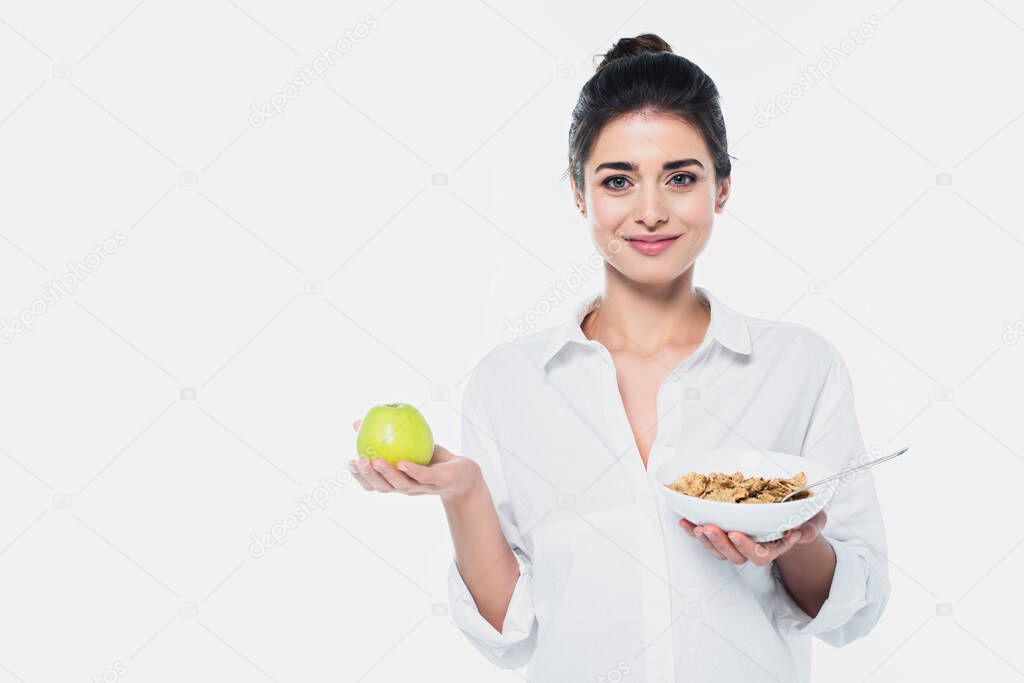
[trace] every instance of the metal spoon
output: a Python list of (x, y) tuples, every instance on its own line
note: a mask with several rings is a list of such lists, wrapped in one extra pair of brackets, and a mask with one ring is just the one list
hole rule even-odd
[(869, 462), (844, 470), (841, 472), (795, 490), (783, 497), (779, 502), (785, 502), (796, 494), (814, 487), (841, 477), (849, 473), (868, 468), (880, 463), (896, 457), (906, 452), (910, 447), (904, 447), (898, 451)]

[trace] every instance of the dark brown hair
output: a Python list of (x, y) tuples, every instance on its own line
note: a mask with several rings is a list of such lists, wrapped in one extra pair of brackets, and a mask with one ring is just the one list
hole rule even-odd
[(701, 134), (712, 156), (717, 182), (728, 178), (731, 172), (724, 121), (720, 106), (718, 90), (711, 78), (698, 66), (684, 57), (673, 53), (670, 45), (657, 35), (644, 34), (631, 38), (622, 38), (604, 55), (594, 74), (583, 87), (573, 112), (569, 132), (569, 165), (566, 174), (571, 173), (578, 192), (584, 193), (584, 169), (599, 134), (608, 123), (621, 116), (641, 111), (649, 111), (675, 116), (695, 127)]

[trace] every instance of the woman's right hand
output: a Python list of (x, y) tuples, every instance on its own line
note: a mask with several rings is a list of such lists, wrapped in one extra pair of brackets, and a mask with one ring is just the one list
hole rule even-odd
[(360, 457), (348, 461), (348, 467), (356, 479), (365, 490), (383, 493), (399, 492), (408, 495), (438, 494), (443, 500), (453, 502), (464, 498), (475, 489), (482, 480), (479, 464), (468, 458), (454, 454), (439, 444), (435, 444), (430, 464), (425, 466), (406, 461), (399, 461), (397, 467), (383, 458), (369, 459)]

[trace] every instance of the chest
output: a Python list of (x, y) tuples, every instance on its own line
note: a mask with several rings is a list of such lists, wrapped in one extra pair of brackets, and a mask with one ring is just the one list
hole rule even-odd
[(654, 357), (641, 357), (631, 354), (612, 354), (616, 377), (616, 383), (621, 401), (642, 461), (646, 468), (652, 446), (658, 435), (658, 393), (672, 369), (677, 367), (695, 352), (699, 345), (676, 347)]
[(813, 409), (821, 391), (822, 376), (812, 354), (787, 342), (787, 349), (773, 354), (771, 334), (761, 339), (761, 355), (743, 359), (717, 345), (678, 354), (678, 362), (640, 363), (592, 345), (577, 345), (541, 373), (526, 357), (509, 356), (494, 381), (489, 414), (493, 421), (492, 442), (498, 445), (506, 484), (518, 522), (525, 529), (595, 511), (639, 504), (648, 509), (659, 501), (647, 473), (669, 459), (713, 449), (751, 448), (801, 454)]

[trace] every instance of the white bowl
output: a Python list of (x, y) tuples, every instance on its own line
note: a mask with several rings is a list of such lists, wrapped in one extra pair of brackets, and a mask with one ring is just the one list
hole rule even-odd
[(785, 531), (798, 526), (818, 512), (836, 493), (837, 480), (815, 487), (807, 498), (779, 503), (764, 503), (750, 504), (713, 501), (691, 496), (672, 490), (665, 485), (692, 471), (707, 474), (714, 471), (730, 474), (739, 471), (746, 476), (777, 477), (791, 477), (802, 471), (806, 474), (808, 484), (835, 474), (832, 469), (814, 460), (778, 452), (745, 449), (741, 450), (716, 450), (687, 454), (680, 454), (656, 467), (652, 475), (666, 502), (673, 511), (695, 524), (714, 524), (726, 532), (737, 531), (747, 534), (756, 542), (767, 542), (781, 538)]

